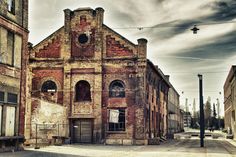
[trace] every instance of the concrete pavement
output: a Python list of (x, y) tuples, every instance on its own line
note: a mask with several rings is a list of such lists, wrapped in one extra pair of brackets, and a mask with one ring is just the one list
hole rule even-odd
[(31, 148), (27, 149), (26, 151), (10, 153), (4, 153), (0, 154), (0, 157), (77, 157), (75, 156), (82, 157), (124, 157), (122, 156), (129, 157), (147, 157), (145, 156), (152, 157), (171, 157), (175, 156), (186, 157), (229, 157), (236, 156), (236, 147), (230, 143), (226, 140), (205, 139), (205, 148), (199, 148), (199, 139), (181, 139), (179, 140), (173, 140), (165, 142), (160, 145), (144, 146), (118, 146), (96, 145), (75, 145), (53, 146), (45, 147), (38, 150)]

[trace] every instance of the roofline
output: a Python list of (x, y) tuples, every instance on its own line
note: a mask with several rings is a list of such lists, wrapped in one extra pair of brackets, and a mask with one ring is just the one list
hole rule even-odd
[(51, 34), (39, 42), (34, 46), (33, 45), (33, 49), (40, 45), (42, 43), (50, 38), (58, 32), (63, 28), (65, 27), (63, 26), (61, 27)]
[(148, 59), (147, 58), (147, 63), (158, 73), (156, 74), (160, 74), (159, 75), (166, 83), (170, 88), (171, 86), (171, 85), (169, 81), (167, 81), (165, 76), (161, 70), (156, 68), (154, 64)]
[(235, 72), (236, 74), (236, 65), (232, 65), (227, 76), (224, 84), (224, 89), (226, 85), (226, 83), (227, 83), (232, 81), (234, 74)]
[(137, 44), (135, 44), (126, 38), (124, 37), (120, 34), (109, 27), (107, 25), (103, 24), (103, 28), (104, 27), (111, 31), (120, 37), (124, 40), (128, 42), (130, 44), (134, 46), (137, 46)]

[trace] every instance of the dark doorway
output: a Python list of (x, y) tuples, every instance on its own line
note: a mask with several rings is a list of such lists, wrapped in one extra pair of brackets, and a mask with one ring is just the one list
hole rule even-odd
[(88, 119), (78, 119), (73, 122), (73, 143), (92, 143), (92, 120)]

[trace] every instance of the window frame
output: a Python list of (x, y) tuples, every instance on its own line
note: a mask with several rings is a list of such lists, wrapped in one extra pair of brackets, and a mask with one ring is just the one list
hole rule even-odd
[[(15, 53), (14, 51), (15, 51), (14, 49), (15, 45), (15, 33), (9, 30), (7, 30), (7, 53), (10, 53), (11, 55), (11, 61), (10, 65), (13, 66), (14, 66), (15, 62), (14, 64)], [(10, 44), (9, 40), (10, 42), (10, 37), (12, 37), (12, 41)], [(6, 62), (8, 64), (9, 64), (7, 60)], [(11, 50), (8, 49), (11, 48)]]
[[(123, 81), (119, 80), (114, 80), (110, 83), (109, 88), (109, 97), (112, 98), (125, 98), (126, 97), (125, 84)], [(115, 85), (113, 84), (117, 84), (118, 83), (122, 86), (121, 89), (123, 90), (119, 91), (115, 91), (113, 90)], [(120, 93), (117, 95), (115, 94)]]
[[(122, 108), (118, 108), (120, 109), (107, 109), (109, 110), (108, 115), (108, 126), (107, 130), (110, 132), (125, 132), (126, 130), (126, 109)], [(110, 116), (110, 110), (119, 110), (119, 118), (118, 123), (115, 123), (109, 122)]]
[[(58, 88), (56, 82), (51, 80), (47, 80), (42, 83), (40, 91), (43, 93), (53, 93), (57, 92)], [(46, 82), (54, 83), (53, 84), (53, 86), (56, 88), (48, 88), (48, 86), (46, 91), (46, 85), (47, 87), (49, 83)], [(43, 89), (43, 88), (45, 84), (45, 89)], [(49, 91), (50, 90), (52, 91)]]
[[(82, 80), (78, 81), (75, 85), (75, 96), (74, 101), (77, 102), (90, 102), (92, 101), (91, 86), (89, 82), (85, 80)], [(82, 95), (79, 93), (83, 93), (79, 91), (83, 88), (86, 88), (88, 90), (86, 94)]]
[(14, 0), (7, 0), (7, 8), (8, 12), (14, 15), (15, 15), (16, 7), (15, 3), (17, 2)]
[[(14, 105), (18, 104), (18, 94), (14, 93), (12, 93), (8, 92), (7, 95), (7, 103), (10, 104), (14, 104)], [(12, 101), (8, 98), (11, 97), (8, 95), (11, 95), (15, 97), (16, 99), (15, 100), (17, 101)]]
[[(0, 91), (0, 95), (3, 94), (3, 100), (0, 99), (0, 103), (4, 103), (5, 101), (5, 92), (4, 91)], [(1, 98), (1, 97), (0, 96), (0, 98)]]

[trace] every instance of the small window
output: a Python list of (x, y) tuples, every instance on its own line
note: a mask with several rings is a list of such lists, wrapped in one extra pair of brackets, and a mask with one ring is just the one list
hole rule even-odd
[(10, 103), (17, 104), (17, 94), (9, 93), (8, 93), (7, 97), (8, 95), (7, 100), (7, 102)]
[(80, 44), (84, 44), (88, 42), (88, 36), (85, 34), (81, 34), (80, 36), (79, 34), (78, 40)]
[(41, 92), (56, 92), (57, 90), (57, 88), (56, 83), (50, 80), (49, 80), (45, 82), (44, 82), (41, 89)]
[(15, 0), (7, 0), (8, 7), (8, 11), (12, 13), (13, 14), (15, 14)]
[(91, 96), (90, 85), (87, 81), (81, 80), (83, 81), (79, 81), (76, 85), (75, 90), (75, 101), (91, 101)]
[(123, 82), (118, 80), (115, 81), (114, 81), (110, 84), (109, 91), (109, 96), (112, 97), (125, 97), (125, 87)]
[(109, 113), (109, 131), (125, 131), (125, 109), (119, 109), (117, 110), (111, 109)]
[(4, 102), (4, 92), (0, 91), (0, 102)]

